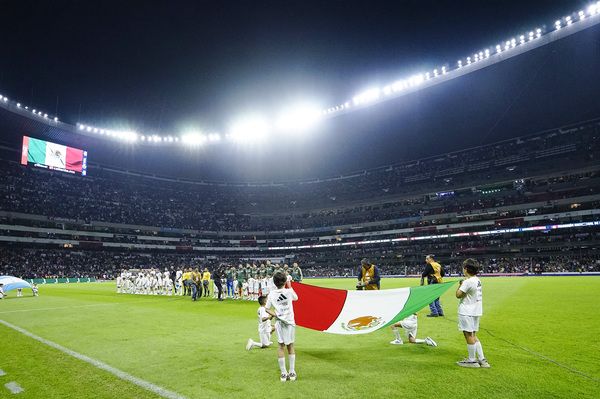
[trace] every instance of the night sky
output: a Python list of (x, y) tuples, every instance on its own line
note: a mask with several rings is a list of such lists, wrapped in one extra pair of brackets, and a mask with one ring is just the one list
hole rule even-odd
[[(458, 59), (544, 25), (552, 25), (556, 19), (587, 8), (590, 2), (574, 1), (343, 1), (254, 2), (222, 1), (121, 2), (101, 1), (8, 1), (3, 1), (0, 17), (1, 52), (0, 93), (25, 105), (36, 107), (73, 125), (79, 122), (109, 128), (130, 127), (141, 133), (149, 130), (177, 136), (188, 129), (225, 133), (237, 116), (253, 113), (275, 116), (284, 105), (304, 101), (326, 108), (348, 100), (361, 91), (445, 65), (454, 68)], [(200, 149), (161, 149), (104, 147), (96, 153), (89, 147), (90, 161), (108, 162), (108, 156), (122, 166), (197, 178), (236, 180), (271, 180), (329, 176), (477, 146), (600, 117), (600, 92), (597, 81), (600, 68), (600, 28), (596, 26), (555, 43), (466, 76), (394, 100), (325, 121), (309, 134), (238, 146), (223, 143)]]

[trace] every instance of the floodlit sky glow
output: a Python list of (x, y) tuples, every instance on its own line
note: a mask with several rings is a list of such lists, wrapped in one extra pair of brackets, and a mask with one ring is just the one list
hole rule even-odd
[[(267, 3), (242, 1), (169, 3), (159, 1), (144, 9), (120, 2), (25, 2), (13, 2), (0, 19), (4, 58), (11, 61), (0, 65), (0, 104), (49, 126), (77, 132), (73, 139), (91, 151), (90, 162), (119, 160), (127, 168), (149, 168), (164, 173), (231, 179), (283, 179), (344, 173), (472, 147), (600, 117), (600, 94), (590, 84), (600, 68), (597, 46), (600, 38), (598, 2), (531, 0), (514, 3), (467, 0), (452, 3), (356, 1), (342, 7), (336, 2)], [(158, 151), (147, 165), (134, 155), (150, 148)], [(568, 36), (539, 46), (563, 31)], [(287, 167), (272, 167), (281, 158)], [(591, 26), (571, 35), (580, 25)]]
[[(553, 28), (543, 32), (541, 28), (536, 28), (528, 33), (520, 35), (504, 42), (504, 48), (499, 44), (458, 60), (456, 65), (449, 66), (443, 65), (438, 68), (389, 83), (381, 87), (370, 88), (353, 96), (351, 101), (346, 101), (339, 105), (319, 110), (315, 107), (302, 106), (281, 111), (279, 118), (252, 117), (233, 123), (228, 132), (207, 134), (197, 133), (191, 136), (179, 133), (183, 145), (221, 142), (221, 137), (238, 142), (261, 140), (273, 133), (302, 132), (307, 130), (324, 118), (330, 118), (342, 113), (352, 112), (402, 94), (403, 91), (420, 86), (424, 82), (444, 75), (454, 69), (459, 69), (489, 58), (492, 52), (499, 54), (540, 38), (545, 34), (559, 30), (565, 26), (569, 26), (578, 21), (582, 21), (589, 17), (599, 18), (600, 2), (590, 4), (585, 11), (579, 11), (555, 21)], [(91, 132), (127, 141), (135, 141), (139, 139), (146, 141), (151, 137), (149, 141), (167, 143), (179, 143), (179, 137), (175, 141), (172, 136), (149, 135), (139, 134), (135, 132), (106, 129), (78, 123), (79, 130), (85, 132)], [(0, 95), (0, 99), (7, 102), (8, 98)], [(53, 120), (58, 122), (58, 117), (54, 115)], [(48, 114), (44, 113), (43, 118), (48, 119)], [(42, 111), (37, 111), (37, 115), (42, 116)], [(31, 113), (36, 114), (35, 108)]]

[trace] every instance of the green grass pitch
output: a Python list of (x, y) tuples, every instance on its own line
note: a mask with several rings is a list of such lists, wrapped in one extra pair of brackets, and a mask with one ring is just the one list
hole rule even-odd
[[(447, 318), (427, 319), (428, 307), (419, 312), (419, 338), (430, 336), (438, 342), (438, 347), (408, 344), (397, 346), (388, 344), (395, 337), (389, 328), (357, 337), (322, 333), (298, 327), (296, 333), (298, 381), (279, 382), (276, 348), (244, 350), (248, 338), (257, 339), (256, 302), (206, 299), (191, 303), (190, 298), (117, 294), (114, 282), (40, 285), (40, 297), (31, 297), (31, 290), (24, 290), (24, 298), (16, 298), (16, 290), (0, 303), (0, 320), (158, 386), (188, 398), (289, 398), (374, 398), (387, 397), (460, 398), (553, 398), (600, 397), (600, 318), (600, 277), (483, 277), (484, 311), (479, 336), (491, 369), (465, 369), (454, 364), (468, 353), (463, 336), (457, 329), (455, 288), (451, 288), (440, 298)], [(0, 398), (155, 398), (159, 395), (51, 347), (0, 323)], [(353, 290), (355, 279), (305, 280), (314, 285)], [(419, 284), (418, 279), (382, 279), (382, 288), (386, 289)], [(16, 381), (25, 391), (13, 395), (4, 384)], [(510, 343), (547, 357), (542, 358)], [(548, 358), (574, 370), (569, 370), (552, 362)]]

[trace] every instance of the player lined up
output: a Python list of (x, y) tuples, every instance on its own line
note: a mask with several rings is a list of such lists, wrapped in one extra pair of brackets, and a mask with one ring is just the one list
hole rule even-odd
[[(176, 270), (172, 267), (170, 272), (166, 267), (163, 273), (153, 268), (146, 271), (140, 271), (134, 275), (131, 271), (123, 269), (117, 277), (117, 293), (125, 293), (145, 295), (190, 296), (193, 302), (200, 297), (210, 297), (210, 288), (211, 274), (206, 267), (202, 274), (198, 268), (180, 269)], [(238, 299), (256, 301), (261, 295), (266, 296), (276, 288), (272, 277), (274, 272), (281, 271), (286, 277), (286, 281), (302, 282), (303, 274), (296, 262), (291, 269), (286, 263), (282, 268), (279, 264), (273, 266), (269, 260), (258, 268), (256, 264), (250, 264), (228, 267), (221, 273), (217, 273), (219, 281), (212, 277), (214, 298), (218, 298), (221, 291), (220, 287), (227, 287), (226, 292), (223, 292), (222, 298)]]

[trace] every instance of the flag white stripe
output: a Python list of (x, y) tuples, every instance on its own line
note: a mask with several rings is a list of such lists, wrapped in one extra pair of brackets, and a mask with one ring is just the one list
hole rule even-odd
[[(374, 291), (348, 291), (345, 303), (336, 321), (325, 331), (338, 334), (363, 334), (372, 332), (382, 327), (396, 316), (404, 307), (410, 295), (410, 287), (397, 289)], [(368, 320), (372, 320), (370, 327), (360, 327), (361, 324), (365, 324)], [(350, 322), (359, 318), (364, 318), (353, 323)]]

